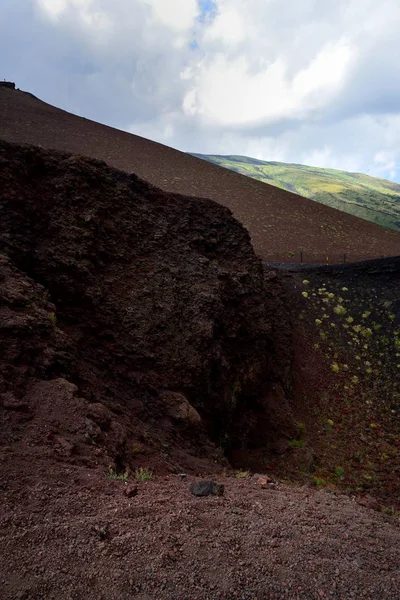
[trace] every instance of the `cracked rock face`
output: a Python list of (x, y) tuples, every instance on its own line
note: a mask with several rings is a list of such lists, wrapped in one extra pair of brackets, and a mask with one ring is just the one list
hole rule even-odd
[[(1, 305), (3, 338), (0, 393), (13, 393), (22, 403), (31, 382), (60, 379), (77, 385), (76, 396), (86, 403), (83, 418), (93, 424), (88, 443), (107, 448), (122, 468), (132, 462), (131, 446), (139, 440), (150, 458), (166, 448), (162, 460), (182, 470), (199, 461), (224, 462), (221, 450), (287, 440), (294, 433), (288, 401), (291, 374), (290, 323), (280, 298), (280, 284), (275, 280), (264, 280), (261, 264), (253, 251), (247, 231), (232, 216), (229, 210), (209, 200), (167, 194), (132, 175), (111, 169), (99, 161), (0, 142), (0, 178), (1, 194), (0, 251), (3, 255)], [(76, 443), (67, 452), (67, 442), (63, 443), (66, 454), (75, 454)], [(9, 377), (9, 365), (17, 361), (18, 366)]]

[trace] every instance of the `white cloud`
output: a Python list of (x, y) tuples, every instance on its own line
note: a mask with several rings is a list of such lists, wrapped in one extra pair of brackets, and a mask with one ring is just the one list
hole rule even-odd
[(82, 15), (90, 14), (90, 9), (93, 4), (93, 0), (36, 0), (38, 6), (51, 18), (56, 19), (60, 18), (65, 11), (69, 8), (76, 10)]
[(245, 55), (232, 59), (221, 53), (212, 57), (210, 61), (199, 63), (196, 73), (191, 74), (195, 84), (187, 93), (183, 102), (183, 109), (191, 116), (197, 115), (217, 125), (236, 126), (258, 123), (267, 123), (286, 118), (298, 118), (311, 113), (329, 103), (343, 85), (351, 59), (351, 47), (339, 40), (338, 44), (327, 44), (310, 63), (296, 73), (291, 80), (288, 74), (288, 64), (280, 58), (265, 66), (262, 60), (257, 70)]
[(374, 157), (374, 170), (376, 174), (381, 176), (385, 178), (394, 179), (397, 169), (397, 164), (396, 157), (395, 153), (390, 151), (384, 150), (376, 153)]
[(49, 17), (53, 19), (57, 19), (64, 12), (68, 5), (68, 0), (37, 0), (38, 5)]
[(77, 27), (83, 30), (85, 35), (89, 34), (91, 41), (105, 45), (109, 42), (109, 38), (112, 28), (112, 18), (109, 17), (106, 11), (98, 7), (95, 0), (35, 0), (37, 6), (40, 11), (53, 22), (61, 26), (64, 18), (68, 21), (76, 23)]
[(310, 65), (295, 76), (292, 88), (294, 97), (301, 103), (305, 104), (312, 99), (314, 104), (313, 109), (325, 105), (343, 87), (345, 80), (351, 61), (353, 51), (350, 45), (342, 41), (335, 44), (329, 44), (322, 48)]
[(301, 163), (316, 167), (325, 168), (344, 170), (352, 172), (357, 172), (360, 170), (362, 162), (360, 156), (356, 154), (348, 154), (347, 152), (343, 152), (339, 159), (336, 153), (337, 149), (328, 145), (326, 145), (321, 148), (314, 149), (310, 152), (303, 153), (301, 157)]
[(155, 18), (165, 25), (173, 29), (180, 30), (187, 30), (193, 27), (195, 19), (199, 14), (199, 8), (196, 0), (137, 0), (141, 3), (150, 7)]
[(400, 3), (396, 0), (255, 0), (214, 0), (216, 10), (201, 19), (198, 0), (10, 0), (0, 3), (0, 51), (3, 69), (2, 75), (49, 102), (93, 119), (148, 136), (184, 150), (213, 153), (246, 154), (264, 159), (311, 163), (358, 170), (392, 177), (400, 162), (400, 63), (397, 58), (400, 53)]
[(220, 11), (208, 29), (206, 29), (204, 36), (204, 41), (216, 41), (231, 45), (240, 43), (249, 35), (249, 31), (246, 32), (243, 18), (239, 11), (226, 2), (224, 4), (224, 10)]

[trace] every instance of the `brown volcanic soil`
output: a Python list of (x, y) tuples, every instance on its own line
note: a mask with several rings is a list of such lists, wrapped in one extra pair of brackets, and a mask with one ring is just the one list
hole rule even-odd
[(3, 600), (82, 600), (255, 600), (316, 600), (332, 598), (343, 600), (397, 600), (400, 583), (400, 526), (393, 518), (359, 506), (349, 498), (320, 492), (306, 488), (295, 489), (279, 484), (268, 484), (267, 489), (261, 489), (256, 478), (241, 480), (218, 477), (226, 485), (223, 497), (195, 498), (188, 491), (189, 477), (182, 481), (176, 476), (160, 478), (153, 482), (139, 483), (137, 496), (130, 499), (123, 494), (128, 484), (107, 479), (102, 471), (47, 463), (39, 460), (31, 465), (19, 463), (19, 479), (15, 480), (2, 469), (0, 558), (1, 562), (0, 595)]
[(0, 137), (10, 142), (27, 143), (85, 155), (103, 160), (114, 167), (131, 172), (165, 190), (176, 193), (210, 198), (230, 208), (235, 216), (249, 229), (256, 252), (266, 260), (293, 262), (293, 253), (297, 256), (300, 249), (304, 250), (306, 262), (321, 262), (327, 254), (332, 262), (340, 262), (345, 252), (349, 261), (375, 257), (400, 255), (400, 233), (383, 228), (312, 201), (235, 173), (154, 142), (73, 115), (45, 103), (25, 92), (0, 88)]

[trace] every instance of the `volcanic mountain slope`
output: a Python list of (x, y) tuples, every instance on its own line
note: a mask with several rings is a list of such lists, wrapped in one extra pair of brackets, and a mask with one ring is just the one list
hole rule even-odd
[(0, 137), (11, 142), (34, 144), (102, 159), (111, 165), (128, 172), (135, 172), (138, 176), (163, 189), (171, 192), (210, 198), (230, 208), (234, 215), (249, 229), (255, 250), (264, 260), (279, 260), (292, 262), (302, 248), (307, 261), (319, 260), (328, 255), (332, 261), (346, 254), (348, 259), (362, 258), (400, 254), (400, 234), (274, 187), (219, 167), (149, 140), (108, 127), (68, 113), (43, 102), (29, 94), (18, 90), (0, 88)]
[(226, 156), (193, 154), (198, 157), (237, 172), (295, 193), (381, 225), (400, 231), (400, 184), (391, 181), (362, 174), (333, 169), (315, 167), (297, 164), (264, 161), (244, 156)]

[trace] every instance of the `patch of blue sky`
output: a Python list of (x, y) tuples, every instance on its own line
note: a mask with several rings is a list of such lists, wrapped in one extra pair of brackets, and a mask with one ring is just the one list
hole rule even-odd
[(208, 20), (206, 21), (212, 20), (215, 16), (217, 12), (217, 0), (199, 0), (199, 5), (201, 12), (199, 19), (202, 21)]
[[(197, 23), (202, 25), (207, 24), (213, 21), (218, 11), (217, 0), (198, 0), (200, 10), (200, 14), (197, 19)], [(194, 38), (189, 44), (190, 49), (193, 51), (197, 51), (200, 47), (198, 42), (196, 39), (196, 28), (194, 28)]]

